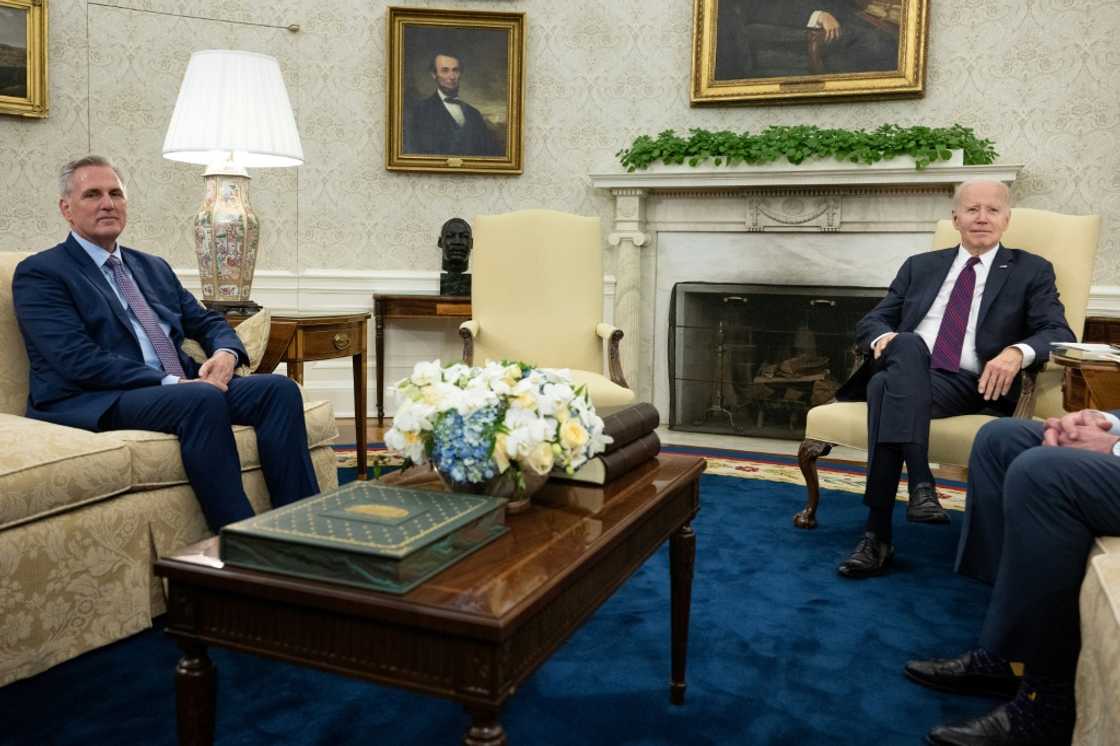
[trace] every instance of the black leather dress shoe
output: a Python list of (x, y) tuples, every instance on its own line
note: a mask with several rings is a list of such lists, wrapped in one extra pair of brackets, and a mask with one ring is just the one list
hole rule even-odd
[(927, 743), (937, 746), (1063, 746), (1069, 744), (1071, 739), (1073, 723), (1072, 719), (1058, 723), (1052, 722), (1048, 723), (1046, 732), (1025, 735), (1013, 734), (1011, 720), (1006, 705), (1002, 705), (986, 715), (973, 719), (950, 725), (944, 725), (933, 728), (927, 735)]
[(939, 503), (934, 486), (929, 483), (921, 483), (914, 486), (910, 493), (906, 515), (908, 522), (946, 524), (950, 522), (949, 516)]
[(870, 577), (882, 574), (885, 568), (894, 556), (894, 549), (893, 545), (879, 541), (876, 535), (869, 531), (864, 536), (850, 556), (838, 566), (838, 573), (845, 577), (856, 579)]
[(959, 694), (994, 696), (1009, 698), (1014, 697), (1022, 680), (1009, 670), (1003, 674), (982, 672), (974, 659), (974, 652), (970, 651), (957, 658), (909, 661), (904, 668), (905, 675), (911, 680), (921, 685), (942, 691)]

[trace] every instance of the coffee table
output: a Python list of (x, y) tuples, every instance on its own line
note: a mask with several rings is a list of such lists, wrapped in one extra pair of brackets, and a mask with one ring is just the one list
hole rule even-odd
[[(217, 564), (218, 538), (212, 538), (156, 562), (155, 573), (167, 579), (169, 597), (166, 630), (184, 651), (176, 669), (178, 739), (181, 745), (213, 744), (217, 672), (206, 651), (211, 644), (454, 700), (463, 704), (472, 719), (462, 742), (468, 746), (498, 746), (508, 742), (498, 714), (506, 699), (667, 539), (670, 543), (671, 623), (671, 702), (684, 703), (687, 638), (695, 548), (692, 520), (699, 508), (699, 479), (705, 463), (699, 458), (664, 454), (602, 488), (550, 481), (535, 498), (530, 510), (507, 518), (511, 531), (402, 596)], [(394, 481), (440, 489), (431, 472)]]

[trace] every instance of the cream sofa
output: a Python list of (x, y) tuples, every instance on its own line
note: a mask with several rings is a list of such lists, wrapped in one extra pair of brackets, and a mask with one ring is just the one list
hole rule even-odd
[(1074, 746), (1112, 746), (1118, 742), (1120, 731), (1120, 537), (1098, 537), (1088, 563), (1080, 594), (1081, 631), (1082, 643), (1076, 674), (1077, 720), (1073, 741)]
[[(200, 509), (186, 478), (175, 436), (143, 431), (94, 433), (24, 418), (28, 387), (27, 358), (12, 306), (11, 281), (16, 264), (28, 254), (0, 253), (0, 621), (0, 686), (35, 674), (61, 662), (149, 627), (153, 617), (165, 610), (162, 584), (152, 575), (152, 560), (210, 535)], [(312, 459), (321, 489), (337, 486), (336, 460), (330, 444), (338, 435), (330, 402), (306, 402), (305, 411)], [(234, 428), (246, 491), (257, 512), (269, 506), (252, 427)]]

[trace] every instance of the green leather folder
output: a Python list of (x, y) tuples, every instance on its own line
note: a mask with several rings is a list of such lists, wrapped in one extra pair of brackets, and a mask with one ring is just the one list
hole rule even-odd
[(505, 499), (477, 495), (438, 492), (359, 481), (224, 527), (221, 531), (220, 558), (227, 564), (395, 593), (405, 593), (424, 580), (505, 533)]

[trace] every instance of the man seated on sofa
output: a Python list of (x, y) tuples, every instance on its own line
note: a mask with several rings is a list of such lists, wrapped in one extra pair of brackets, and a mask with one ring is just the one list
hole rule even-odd
[[(136, 429), (173, 433), (179, 438), (184, 468), (211, 530), (254, 514), (242, 486), (239, 458), (231, 428), (236, 423), (255, 427), (262, 469), (274, 508), (319, 492), (310, 458), (300, 391), (295, 383), (279, 375), (232, 376), (237, 365), (247, 363), (249, 358), (235, 333), (220, 314), (205, 310), (182, 286), (165, 259), (117, 244), (127, 222), (127, 196), (118, 169), (105, 158), (92, 155), (65, 164), (60, 174), (60, 211), (72, 230), (63, 243), (21, 261), (13, 278), (13, 300), (31, 366), (27, 416), (92, 431)], [(196, 339), (210, 357), (199, 366), (179, 349), (185, 338)]]
[(959, 185), (953, 197), (952, 220), (961, 237), (959, 246), (912, 256), (902, 265), (885, 298), (856, 325), (858, 345), (872, 353), (857, 373), (837, 391), (837, 400), (867, 400), (869, 457), (864, 502), (870, 508), (863, 538), (837, 571), (847, 578), (865, 578), (882, 573), (893, 557), (892, 515), (903, 462), (907, 467), (910, 496), (906, 519), (913, 522), (949, 523), (948, 516), (939, 504), (928, 459), (930, 419), (987, 411), (1011, 415), (1019, 395), (1021, 369), (1040, 366), (1048, 359), (1050, 342), (1073, 341), (1056, 288), (1053, 267), (1047, 260), (1022, 250), (1002, 246), (1000, 240), (1010, 221), (1010, 195), (1004, 183), (988, 180), (969, 180)]
[[(1073, 681), (1080, 647), (1079, 591), (1095, 536), (1120, 534), (1120, 419), (1115, 414), (1085, 410), (1042, 422), (1020, 419), (998, 419), (980, 429), (970, 456), (967, 512), (958, 557), (958, 571), (995, 583), (978, 648), (955, 659), (912, 661), (904, 669), (909, 678), (928, 687), (958, 693), (1005, 695), (1014, 699), (984, 716), (953, 725), (934, 727), (927, 740), (935, 744), (1069, 744), (1075, 714)], [(1013, 674), (1011, 660), (1024, 664), (1021, 679)]]

